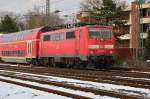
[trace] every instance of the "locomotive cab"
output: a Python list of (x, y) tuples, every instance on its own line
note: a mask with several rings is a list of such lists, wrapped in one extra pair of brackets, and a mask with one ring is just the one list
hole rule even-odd
[(95, 64), (93, 65), (99, 68), (102, 67), (102, 68), (104, 67), (108, 67), (114, 64), (115, 58), (115, 40), (112, 29), (111, 27), (94, 27), (93, 29), (93, 27), (88, 29), (88, 48), (89, 58), (90, 64)]

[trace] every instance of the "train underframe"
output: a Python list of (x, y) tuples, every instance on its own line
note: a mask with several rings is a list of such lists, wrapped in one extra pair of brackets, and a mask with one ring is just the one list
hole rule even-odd
[(86, 59), (84, 56), (84, 59), (80, 57), (75, 57), (77, 58), (71, 57), (44, 57), (33, 59), (32, 59), (29, 61), (27, 62), (34, 65), (38, 65), (42, 66), (42, 65), (54, 67), (58, 67), (56, 66), (67, 68), (94, 68), (99, 69), (104, 68), (108, 68), (114, 65), (116, 61), (115, 55), (88, 55), (90, 56), (86, 56)]
[(93, 56), (89, 56), (88, 59), (89, 61), (88, 62), (90, 66), (94, 66), (94, 68), (98, 68), (99, 69), (104, 68), (108, 68), (112, 67), (115, 63), (116, 62), (116, 58), (115, 55), (95, 55)]

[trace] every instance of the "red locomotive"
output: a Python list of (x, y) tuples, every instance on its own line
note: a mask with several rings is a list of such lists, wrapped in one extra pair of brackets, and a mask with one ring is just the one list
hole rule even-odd
[(19, 33), (6, 34), (1, 36), (0, 39), (0, 57), (2, 61), (6, 62), (27, 63), (31, 63), (36, 65), (40, 64), (44, 64), (52, 66), (56, 66), (56, 64), (59, 64), (59, 66), (65, 66), (69, 67), (76, 66), (83, 66), (85, 67), (89, 65), (90, 66), (95, 66), (98, 68), (101, 66), (109, 66), (109, 65), (114, 63), (115, 59), (115, 38), (112, 29), (112, 27), (106, 26), (100, 26), (96, 25), (92, 26), (88, 25), (90, 26), (85, 26), (72, 28), (56, 29), (54, 30), (51, 28), (46, 27), (33, 30), (23, 31)]

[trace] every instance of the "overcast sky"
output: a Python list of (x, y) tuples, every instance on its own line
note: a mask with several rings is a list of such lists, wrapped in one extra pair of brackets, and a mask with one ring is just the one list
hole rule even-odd
[[(41, 6), (41, 8), (40, 6), (41, 10), (45, 8), (43, 7), (42, 9), (42, 6), (46, 5), (45, 4), (45, 0), (0, 0), (0, 12), (5, 12), (5, 11), (9, 12), (22, 13), (22, 14), (27, 12), (28, 10), (32, 10), (34, 5), (38, 5)], [(64, 14), (75, 13), (79, 8), (80, 2), (83, 0), (51, 0), (51, 11), (59, 10), (64, 11), (60, 13)], [(128, 0), (129, 2), (133, 0)]]

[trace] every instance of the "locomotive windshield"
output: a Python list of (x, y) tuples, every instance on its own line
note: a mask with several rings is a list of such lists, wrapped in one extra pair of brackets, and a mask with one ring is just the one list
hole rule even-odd
[(102, 30), (96, 29), (90, 29), (89, 32), (89, 37), (98, 38), (111, 38), (112, 36), (112, 31), (111, 30), (101, 29)]

